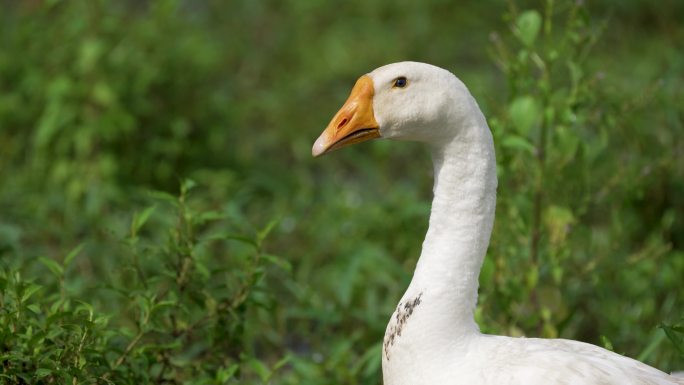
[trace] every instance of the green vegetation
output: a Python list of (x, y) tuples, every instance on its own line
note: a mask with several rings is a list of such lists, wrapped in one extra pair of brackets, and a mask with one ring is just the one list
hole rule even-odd
[(684, 369), (684, 94), (684, 2), (604, 1), (601, 5), (559, 0), (513, 3), (355, 0), (333, 5), (323, 1), (45, 1), (6, 3), (0, 19), (0, 383), (25, 384), (380, 384), (380, 346), (387, 320), (410, 278), (427, 224), (431, 184), (430, 163), (426, 150), (415, 144), (379, 141), (356, 146), (315, 161), (310, 157), (310, 145), (346, 97), (356, 77), (380, 65), (409, 58), (449, 68), (469, 85), (489, 120), (496, 141), (500, 183), (495, 231), (481, 277), (478, 322), (487, 333), (572, 338), (602, 345), (668, 371)]

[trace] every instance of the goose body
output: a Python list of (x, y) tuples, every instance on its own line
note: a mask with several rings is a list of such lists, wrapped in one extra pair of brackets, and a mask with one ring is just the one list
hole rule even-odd
[(480, 269), (488, 246), (494, 218), (497, 185), (495, 156), (492, 136), (482, 112), (464, 84), (449, 71), (424, 63), (400, 62), (381, 67), (359, 79), (346, 102), (314, 144), (312, 152), (315, 157), (338, 148), (370, 139), (383, 138), (423, 142), (431, 148), (435, 178), (429, 226), (412, 281), (399, 303), (387, 326), (382, 352), (383, 381), (385, 385), (609, 385), (677, 385), (684, 385), (684, 379), (676, 378), (640, 362), (587, 343), (561, 339), (516, 338), (481, 334), (474, 318)]

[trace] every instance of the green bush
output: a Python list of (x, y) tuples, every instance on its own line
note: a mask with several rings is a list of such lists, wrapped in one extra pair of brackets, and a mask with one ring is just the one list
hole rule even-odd
[(314, 162), (310, 157), (310, 144), (343, 101), (357, 76), (387, 62), (410, 59), (430, 62), (452, 70), (469, 85), (488, 118), (495, 137), (500, 183), (495, 231), (482, 274), (477, 319), (485, 333), (573, 338), (603, 345), (666, 370), (683, 369), (681, 316), (684, 293), (684, 150), (682, 92), (684, 51), (676, 47), (684, 36), (684, 8), (678, 3), (545, 1), (543, 5), (470, 3), (353, 0), (335, 6), (313, 1), (176, 1), (123, 2), (73, 0), (23, 2), (5, 6), (0, 16), (0, 300), (0, 378), (7, 383), (167, 383), (380, 384), (380, 348), (387, 320), (409, 281), (427, 224), (431, 189), (430, 160), (420, 145), (381, 141), (353, 147)]
[[(53, 275), (39, 281), (22, 279), (20, 272), (3, 270), (0, 282), (0, 301), (3, 309), (0, 316), (3, 377), (13, 383), (180, 383), (207, 384), (224, 383), (237, 376), (244, 383), (266, 383), (289, 359), (286, 351), (257, 358), (253, 355), (270, 346), (268, 336), (259, 336), (259, 331), (271, 328), (274, 323), (274, 301), (265, 282), (274, 269), (287, 277), (291, 269), (289, 262), (263, 251), (263, 242), (275, 222), (253, 234), (241, 234), (225, 212), (193, 210), (187, 195), (194, 183), (189, 180), (182, 185), (181, 194), (177, 199), (162, 193), (155, 194), (160, 203), (134, 215), (122, 250), (114, 254), (121, 264), (120, 268), (110, 273), (96, 289), (100, 297), (115, 302), (116, 313), (103, 314), (72, 294), (67, 282), (73, 273), (71, 266), (80, 259), (81, 245), (67, 255), (61, 263), (44, 257), (38, 259)], [(156, 217), (163, 222), (153, 230), (145, 231), (145, 224)], [(265, 359), (276, 358), (283, 356), (270, 366)], [(265, 337), (259, 344), (251, 344), (258, 337)]]
[[(644, 170), (652, 166), (653, 158), (634, 159), (628, 154), (616, 156), (610, 149), (625, 145), (620, 130), (627, 131), (635, 142), (650, 143), (655, 147), (653, 133), (631, 125), (635, 116), (654, 100), (626, 101), (606, 92), (604, 74), (590, 70), (590, 56), (606, 24), (592, 24), (586, 9), (578, 3), (567, 5), (558, 13), (553, 2), (548, 2), (543, 13), (532, 10), (511, 13), (509, 38), (493, 37), (493, 57), (506, 76), (509, 89), (508, 101), (500, 115), (489, 119), (496, 141), (500, 173), (500, 189), (497, 218), (489, 258), (485, 263), (484, 285), (493, 284), (492, 290), (484, 289), (481, 311), (489, 331), (508, 330), (512, 334), (540, 334), (546, 337), (571, 336), (588, 341), (619, 341), (644, 348), (631, 354), (643, 359), (677, 360), (675, 351), (654, 351), (652, 347), (663, 339), (664, 334), (656, 330), (664, 311), (677, 316), (676, 300), (682, 293), (681, 278), (684, 255), (681, 250), (673, 250), (670, 236), (676, 224), (675, 208), (664, 208), (662, 216), (649, 223), (631, 219), (643, 216), (638, 205), (626, 205), (643, 186)], [(622, 333), (605, 334), (615, 320), (605, 314), (619, 314), (627, 327)], [(651, 316), (651, 331), (647, 337), (628, 328)], [(650, 286), (656, 285), (662, 297), (655, 298)]]

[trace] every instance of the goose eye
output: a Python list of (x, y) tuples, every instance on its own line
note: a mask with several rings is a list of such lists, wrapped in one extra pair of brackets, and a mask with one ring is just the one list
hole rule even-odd
[(393, 88), (404, 88), (407, 84), (407, 79), (404, 77), (400, 77), (394, 80)]

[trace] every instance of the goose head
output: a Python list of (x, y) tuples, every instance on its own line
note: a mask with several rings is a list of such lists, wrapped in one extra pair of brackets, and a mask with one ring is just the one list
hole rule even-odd
[(472, 115), (473, 100), (464, 84), (447, 70), (429, 64), (414, 62), (400, 62), (383, 66), (359, 78), (354, 86), (348, 99), (313, 145), (312, 152), (313, 156), (320, 156), (333, 150), (372, 139), (382, 138), (423, 142), (431, 144), (449, 141), (458, 135), (461, 128)]

